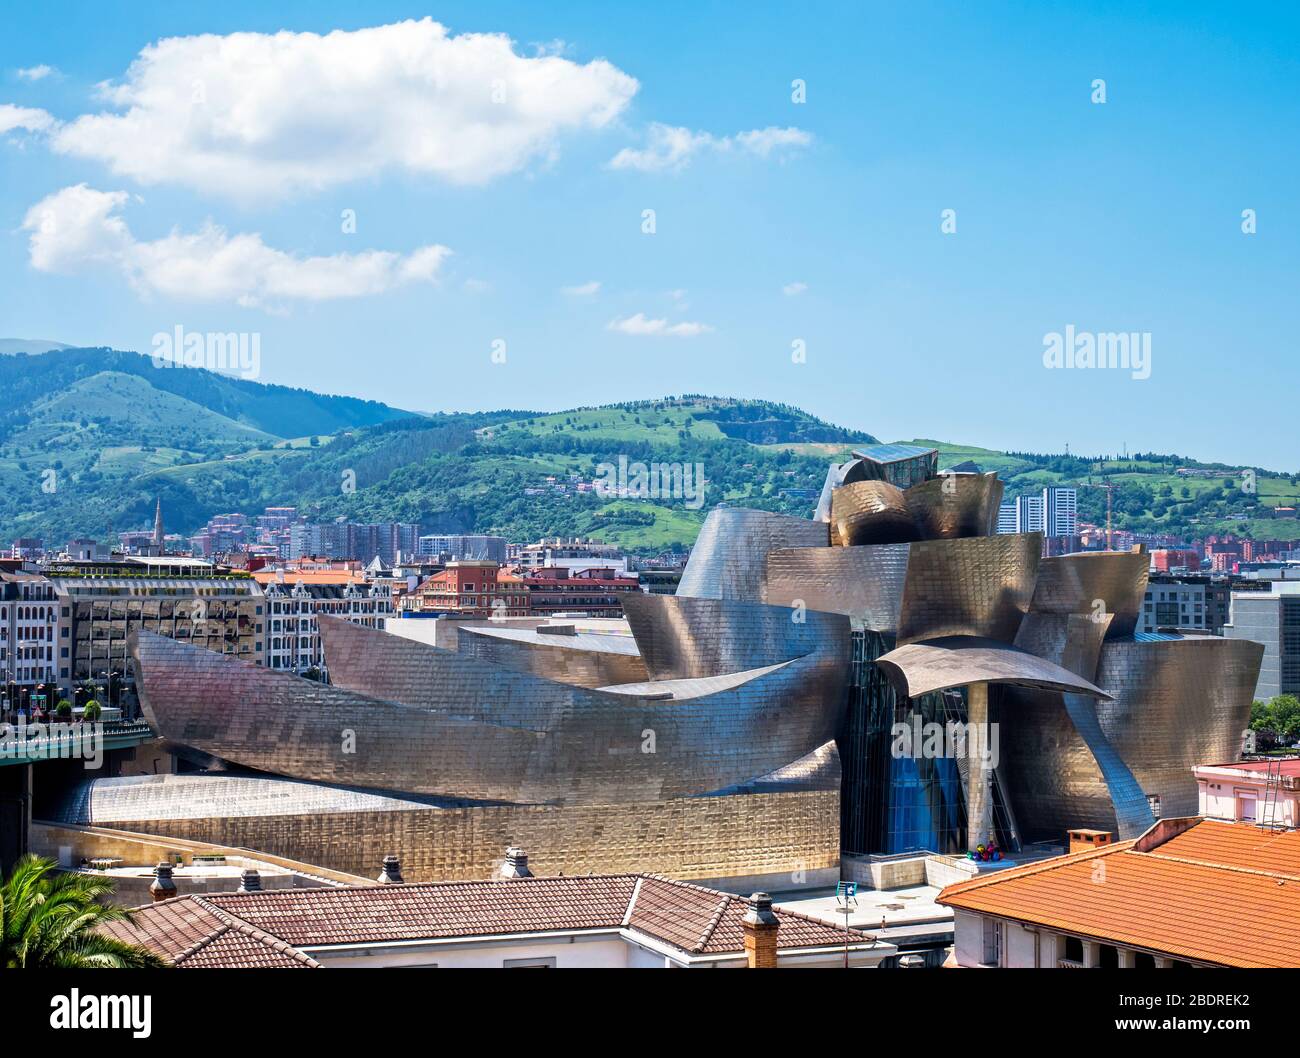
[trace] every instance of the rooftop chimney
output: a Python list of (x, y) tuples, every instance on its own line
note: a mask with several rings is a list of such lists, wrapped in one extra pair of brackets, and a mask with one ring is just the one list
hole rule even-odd
[(505, 879), (533, 877), (528, 865), (528, 856), (523, 848), (512, 846), (507, 849), (505, 860), (500, 871), (500, 877)]
[(155, 878), (150, 887), (150, 892), (153, 902), (160, 902), (176, 896), (177, 892), (176, 886), (173, 880), (173, 869), (171, 864), (167, 862), (159, 862), (154, 870)]
[(241, 872), (241, 881), (237, 892), (242, 893), (258, 892), (262, 891), (259, 872), (255, 869), (247, 868)]
[(748, 909), (742, 921), (745, 951), (749, 968), (776, 968), (778, 940), (779, 921), (772, 909), (772, 897), (766, 892), (757, 892), (751, 895)]
[(376, 881), (382, 884), (394, 884), (403, 882), (399, 857), (393, 854), (389, 854), (384, 857), (382, 870)]
[(1073, 829), (1068, 832), (1068, 852), (1071, 854), (1090, 850), (1094, 848), (1110, 844), (1114, 841), (1114, 833), (1107, 831), (1088, 829)]

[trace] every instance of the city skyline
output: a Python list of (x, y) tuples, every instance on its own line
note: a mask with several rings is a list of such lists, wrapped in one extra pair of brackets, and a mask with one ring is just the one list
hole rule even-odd
[[(1281, 46), (1294, 16), (1264, 7), (1251, 16), (1157, 5), (1136, 16), (1111, 7), (1090, 16), (998, 6), (976, 15), (944, 4), (907, 14), (835, 4), (781, 24), (671, 7), (673, 48), (630, 16), (579, 4), (545, 14), (522, 6), (284, 6), (274, 16), (237, 3), (219, 13), (119, 6), (89, 47), (34, 9), (17, 13), (0, 51), (0, 185), (5, 192), (1, 309), (11, 336), (151, 351), (154, 335), (184, 330), (258, 335), (261, 380), (376, 399), (410, 410), (562, 409), (679, 391), (781, 398), (825, 419), (887, 439), (930, 437), (1020, 451), (1175, 451), (1224, 462), (1289, 469), (1284, 425), (1223, 401), (1222, 377), (1266, 378), (1278, 393), (1297, 380), (1288, 350), (1295, 272), (1295, 140), (1269, 131), (1295, 125), (1297, 65)], [(462, 76), (412, 125), (408, 78), (344, 72), (342, 96), (304, 103), (337, 54), (322, 50), (331, 39), (383, 70), (407, 48), (417, 79), (428, 55), (457, 61)], [(1049, 369), (1043, 358), (1067, 334), (1082, 356), (1127, 341), (1117, 370)], [(224, 77), (213, 56), (254, 74), (272, 46), (296, 57), (299, 81)], [(941, 380), (931, 400), (904, 406), (883, 397), (922, 370)], [(540, 109), (526, 87), (543, 72), (572, 90)], [(176, 116), (180, 97), (217, 121), (208, 140)], [(1010, 385), (1018, 395), (1013, 414), (986, 395)], [(644, 209), (655, 210), (655, 234), (642, 234)], [(493, 137), (472, 151), (479, 120)]]

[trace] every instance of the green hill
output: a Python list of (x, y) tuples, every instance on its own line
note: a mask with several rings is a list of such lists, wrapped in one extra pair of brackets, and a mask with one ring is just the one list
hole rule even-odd
[[(139, 354), (79, 349), (0, 358), (0, 381), (11, 397), (0, 423), (0, 543), (23, 534), (57, 544), (76, 534), (108, 539), (117, 531), (150, 526), (155, 497), (162, 496), (169, 530), (190, 533), (214, 514), (240, 510), (252, 516), (268, 505), (294, 504), (314, 518), (419, 521), (429, 531), (495, 532), (517, 541), (557, 535), (591, 535), (645, 553), (691, 543), (708, 509), (720, 502), (807, 516), (814, 504), (829, 462), (876, 438), (839, 427), (780, 403), (690, 395), (549, 413), (518, 411), (413, 415), (378, 403), (244, 381), (195, 369), (161, 369)], [(1272, 518), (1272, 507), (1300, 501), (1297, 477), (1257, 471), (1257, 493), (1241, 491), (1241, 469), (1174, 456), (1148, 454), (1120, 459), (993, 451), (968, 445), (918, 439), (941, 450), (941, 468), (970, 460), (1003, 476), (1010, 497), (1055, 484), (1079, 485), (1081, 518), (1104, 523), (1106, 491), (1089, 485), (1114, 482), (1116, 527), (1196, 535), (1227, 529), (1260, 537), (1300, 536), (1296, 521)], [(589, 486), (618, 461), (698, 466), (708, 485), (701, 504), (679, 495), (641, 500), (597, 495)]]

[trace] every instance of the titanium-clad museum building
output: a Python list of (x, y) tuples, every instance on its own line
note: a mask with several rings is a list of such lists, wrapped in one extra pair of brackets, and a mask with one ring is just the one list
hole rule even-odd
[[(631, 637), (488, 626), (462, 628), (453, 651), (322, 616), (320, 627), (331, 683), (323, 685), (143, 631), (131, 642), (141, 706), (160, 736), (210, 771), (90, 781), (64, 800), (62, 818), (244, 847), (364, 874), (395, 851), (409, 880), (487, 877), (508, 845), (523, 846), (547, 873), (651, 871), (683, 878), (785, 889), (837, 880), (841, 853), (956, 852), (992, 838), (1008, 849), (1076, 827), (1099, 827), (1133, 837), (1160, 815), (1196, 814), (1195, 764), (1236, 757), (1263, 648), (1246, 640), (1133, 634), (1148, 575), (1145, 553), (1090, 553), (1043, 559), (1039, 534), (994, 534), (1002, 483), (967, 463), (940, 474), (934, 450), (881, 444), (831, 468), (813, 519), (726, 507), (709, 513), (675, 596), (638, 594), (624, 601)], [(928, 739), (901, 749), (899, 731), (961, 730), (990, 752), (985, 758), (931, 750)]]

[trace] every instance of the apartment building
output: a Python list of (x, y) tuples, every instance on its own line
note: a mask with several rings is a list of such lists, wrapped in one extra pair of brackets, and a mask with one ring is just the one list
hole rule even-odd
[(394, 612), (391, 585), (383, 581), (367, 581), (361, 572), (346, 570), (264, 571), (252, 574), (263, 590), (266, 606), (265, 665), (273, 669), (302, 674), (314, 669), (326, 676), (327, 670), (316, 618), (321, 614), (340, 617), (364, 626), (382, 630)]
[(523, 578), (498, 566), (496, 562), (485, 560), (462, 560), (449, 562), (444, 570), (428, 578), (411, 595), (407, 609), (425, 613), (445, 613), (484, 618), (496, 617), (525, 617), (530, 615), (530, 597)]
[(109, 560), (65, 561), (50, 564), (44, 571), (58, 598), (60, 621), (56, 657), (59, 682), (88, 679), (113, 670), (125, 671), (128, 663), (127, 638), (131, 631), (141, 628), (260, 664), (263, 656), (264, 602), (261, 587), (248, 573), (181, 556), (116, 558)]
[(21, 572), (0, 572), (0, 680), (26, 687), (54, 682), (58, 675), (58, 656), (61, 642), (66, 645), (66, 623), (61, 622), (61, 607), (54, 585), (44, 576)]

